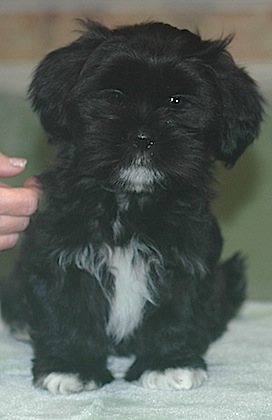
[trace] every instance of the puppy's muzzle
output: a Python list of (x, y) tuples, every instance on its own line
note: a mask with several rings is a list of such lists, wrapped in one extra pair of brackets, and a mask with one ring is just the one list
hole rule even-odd
[(147, 151), (151, 152), (153, 148), (155, 143), (154, 138), (150, 133), (142, 131), (137, 132), (139, 133), (134, 133), (130, 138), (134, 147), (138, 149), (138, 151), (143, 153)]

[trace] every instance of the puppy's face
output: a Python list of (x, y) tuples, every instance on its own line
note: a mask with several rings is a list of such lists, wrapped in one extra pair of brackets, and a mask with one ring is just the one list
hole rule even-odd
[[(40, 113), (43, 124), (52, 138), (61, 137), (60, 141), (73, 149), (73, 159), (82, 176), (94, 178), (105, 187), (116, 190), (138, 192), (153, 192), (161, 188), (188, 188), (202, 184), (208, 179), (211, 160), (218, 158), (231, 165), (256, 135), (261, 117), (261, 101), (251, 79), (236, 67), (224, 50), (226, 42), (204, 42), (196, 35), (161, 24), (149, 24), (108, 31), (99, 27), (101, 39), (88, 51), (87, 37), (94, 28), (88, 30), (86, 36), (70, 46), (70, 56), (64, 77), (71, 77), (71, 85), (67, 94), (60, 86), (60, 96), (58, 100), (62, 111), (58, 121), (48, 127), (48, 115), (44, 116), (37, 103), (38, 88), (43, 66), (49, 68), (47, 59), (37, 72), (31, 88), (34, 106)], [(235, 115), (240, 100), (233, 82), (235, 70), (236, 86), (248, 91), (248, 98), (238, 111), (240, 115)], [(248, 105), (255, 99), (252, 122), (243, 123)], [(239, 139), (230, 133), (230, 129), (239, 131)], [(57, 51), (67, 56), (68, 50), (62, 49)], [(240, 127), (235, 127), (234, 120), (240, 121)], [(230, 114), (230, 121), (225, 120)]]
[(212, 70), (203, 68), (189, 59), (181, 63), (175, 51), (157, 52), (145, 50), (144, 56), (140, 49), (118, 41), (103, 61), (104, 51), (96, 51), (97, 57), (86, 64), (79, 81), (71, 93), (73, 106), (77, 111), (80, 122), (74, 136), (82, 153), (81, 160), (86, 172), (114, 187), (136, 192), (151, 191), (158, 186), (163, 187), (177, 179), (183, 183), (198, 183), (200, 178), (206, 173), (210, 157), (206, 139), (217, 130), (221, 120), (216, 117), (218, 95), (214, 81)]

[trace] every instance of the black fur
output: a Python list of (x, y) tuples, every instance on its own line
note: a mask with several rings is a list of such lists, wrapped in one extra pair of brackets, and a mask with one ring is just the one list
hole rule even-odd
[[(14, 329), (29, 327), (35, 353), (33, 364), (34, 382), (39, 385), (50, 372), (75, 373), (84, 385), (93, 379), (98, 386), (114, 379), (106, 366), (108, 354), (136, 354), (136, 360), (125, 376), (128, 381), (136, 380), (147, 370), (163, 371), (168, 368), (207, 369), (202, 357), (211, 342), (222, 334), (229, 319), (235, 314), (244, 298), (245, 290), (244, 262), (238, 255), (223, 264), (218, 264), (222, 247), (221, 234), (211, 209), (213, 176), (212, 167), (214, 160), (221, 160), (230, 168), (257, 135), (262, 117), (262, 100), (254, 83), (244, 70), (237, 67), (226, 50), (231, 38), (214, 41), (203, 41), (200, 36), (159, 23), (148, 23), (111, 30), (95, 23), (86, 22), (82, 36), (70, 45), (49, 53), (37, 68), (29, 91), (32, 103), (51, 142), (59, 145), (59, 152), (53, 166), (39, 178), (44, 191), (44, 204), (33, 218), (23, 244), (20, 257), (12, 275), (2, 286), (2, 314)], [(122, 249), (130, 253), (132, 270), (138, 282), (137, 274), (144, 273), (149, 296), (143, 306), (142, 315), (135, 327), (119, 338), (106, 331), (115, 292), (115, 271), (110, 269), (112, 254), (124, 256)]]

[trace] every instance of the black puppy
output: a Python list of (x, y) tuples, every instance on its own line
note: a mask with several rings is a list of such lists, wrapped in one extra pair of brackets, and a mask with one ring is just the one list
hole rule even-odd
[(211, 342), (222, 334), (229, 319), (235, 314), (244, 298), (245, 284), (243, 259), (236, 255), (223, 264), (218, 264), (222, 246), (220, 231), (211, 210), (213, 174), (212, 169), (214, 160), (221, 160), (230, 168), (257, 135), (262, 117), (262, 100), (252, 79), (236, 66), (226, 50), (231, 38), (204, 42), (198, 35), (160, 23), (148, 23), (111, 30), (98, 24), (85, 21), (85, 29), (81, 37), (70, 45), (50, 53), (37, 68), (29, 91), (33, 107), (39, 115), (50, 142), (58, 144), (59, 152), (53, 166), (39, 178), (44, 192), (44, 204), (30, 224), (15, 271), (2, 287), (2, 313), (14, 331), (28, 326), (35, 353), (33, 364), (34, 384), (55, 393), (64, 393), (91, 390), (111, 381), (113, 377), (107, 367), (107, 357), (111, 354), (135, 354), (135, 361), (126, 374), (127, 381), (137, 381), (145, 387), (169, 389), (187, 389), (201, 385), (207, 377), (206, 365), (202, 357)]

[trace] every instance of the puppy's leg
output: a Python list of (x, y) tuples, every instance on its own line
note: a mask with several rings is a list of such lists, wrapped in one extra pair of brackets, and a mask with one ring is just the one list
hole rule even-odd
[(136, 360), (126, 374), (127, 381), (137, 381), (141, 385), (148, 388), (185, 390), (201, 386), (208, 376), (205, 362), (202, 357), (208, 346), (209, 342), (209, 333), (205, 329), (205, 325), (200, 322), (195, 321), (195, 314), (191, 313), (182, 312), (173, 304), (159, 310), (147, 321), (139, 335), (139, 349)]
[(78, 270), (69, 270), (65, 278), (59, 279), (35, 279), (35, 284), (29, 295), (29, 301), (33, 314), (31, 321), (31, 333), (34, 350), (33, 370), (34, 384), (38, 387), (46, 389), (55, 394), (59, 393), (64, 394), (96, 389), (106, 383), (112, 381), (113, 377), (106, 367), (107, 359), (107, 340), (104, 325), (106, 315), (106, 300), (96, 280)]
[[(3, 319), (9, 326), (12, 335), (19, 340), (23, 341), (28, 342), (30, 341), (28, 320), (29, 316), (29, 310), (25, 294), (25, 288), (23, 282), (22, 275), (19, 275), (19, 277), (15, 276), (11, 276), (6, 278), (0, 279), (1, 314)], [(19, 270), (16, 271), (18, 274)]]

